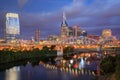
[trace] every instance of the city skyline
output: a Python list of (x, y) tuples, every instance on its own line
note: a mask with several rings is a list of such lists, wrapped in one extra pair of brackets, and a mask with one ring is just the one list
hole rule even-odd
[(62, 15), (63, 11), (65, 12), (67, 19), (68, 27), (73, 27), (71, 26), (77, 25), (83, 29), (84, 29), (89, 33), (97, 35), (101, 35), (103, 29), (111, 29), (113, 33), (113, 35), (118, 36), (116, 37), (120, 38), (120, 31), (119, 33), (120, 27), (119, 21), (120, 19), (120, 13), (119, 9), (120, 5), (119, 6), (120, 1), (108, 0), (67, 0), (59, 0), (61, 1), (55, 0), (51, 1), (47, 0), (46, 1), (42, 0), (35, 0), (37, 1), (31, 0), (17, 0), (19, 1), (13, 0), (9, 1), (5, 0), (1, 0), (0, 3), (0, 38), (4, 37), (3, 36), (4, 29), (5, 23), (5, 17), (6, 13), (12, 12), (13, 13), (18, 13), (20, 16), (20, 29), (21, 33), (20, 38), (27, 39), (31, 39), (31, 37), (35, 35), (35, 33), (34, 35), (36, 29), (40, 29), (40, 36), (42, 37), (46, 37), (51, 34), (51, 35), (56, 34), (60, 34), (60, 29), (62, 21)]

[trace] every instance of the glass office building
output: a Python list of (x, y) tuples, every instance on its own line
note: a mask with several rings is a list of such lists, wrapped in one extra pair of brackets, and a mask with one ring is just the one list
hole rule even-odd
[(18, 14), (14, 13), (7, 13), (6, 16), (6, 21), (5, 34), (5, 40), (8, 42), (13, 42), (17, 40), (19, 35), (20, 35), (20, 29), (19, 18)]

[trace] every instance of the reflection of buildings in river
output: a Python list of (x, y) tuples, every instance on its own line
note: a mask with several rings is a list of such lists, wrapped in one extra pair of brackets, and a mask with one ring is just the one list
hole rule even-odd
[(79, 69), (85, 68), (84, 67), (85, 63), (82, 57), (79, 64)]
[(20, 67), (14, 67), (8, 70), (6, 70), (6, 80), (20, 80)]

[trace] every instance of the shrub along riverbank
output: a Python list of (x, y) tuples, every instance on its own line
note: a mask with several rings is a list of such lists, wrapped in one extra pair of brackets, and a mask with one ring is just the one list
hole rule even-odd
[(101, 63), (101, 74), (105, 76), (104, 80), (120, 80), (120, 54), (119, 54), (115, 56), (109, 56), (103, 59)]
[(24, 50), (26, 51), (16, 50), (18, 51), (6, 49), (0, 51), (0, 64), (2, 64), (12, 62), (18, 61), (25, 60), (38, 58), (43, 61), (49, 61), (50, 58), (53, 59), (57, 56), (57, 52), (58, 51), (54, 50), (55, 46), (51, 46), (49, 49), (47, 46), (44, 46), (42, 50), (40, 50), (37, 48), (34, 49), (30, 51)]

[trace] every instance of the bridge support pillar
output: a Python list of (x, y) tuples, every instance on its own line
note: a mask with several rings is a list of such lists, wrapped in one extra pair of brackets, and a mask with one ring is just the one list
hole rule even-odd
[(57, 59), (59, 60), (63, 59), (63, 47), (61, 46), (59, 46), (57, 50)]

